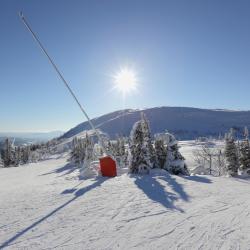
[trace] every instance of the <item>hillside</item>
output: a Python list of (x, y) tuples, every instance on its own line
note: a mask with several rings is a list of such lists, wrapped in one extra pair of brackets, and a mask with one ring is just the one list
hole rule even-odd
[[(114, 178), (106, 178), (100, 177), (96, 179), (78, 180), (78, 170), (67, 164), (67, 154), (42, 162), (16, 168), (0, 169), (0, 210), (0, 249), (84, 249), (88, 250), (101, 249), (249, 249), (250, 243), (249, 232), (250, 234), (249, 189), (250, 179), (203, 176), (182, 177), (170, 175), (164, 171), (157, 170), (146, 176), (131, 176), (124, 174)], [(188, 158), (192, 150), (192, 146), (183, 144), (184, 156)]]
[[(178, 139), (184, 140), (189, 139), (194, 139), (200, 136), (219, 136), (219, 134), (223, 134), (233, 127), (240, 133), (245, 126), (250, 127), (250, 111), (213, 110), (182, 107), (155, 107), (157, 108), (144, 109), (143, 111), (146, 115), (150, 122), (151, 128), (153, 134), (166, 131), (166, 129), (176, 135)], [(124, 135), (128, 136), (134, 123), (140, 118), (140, 114), (142, 110), (131, 110), (128, 109), (114, 112), (99, 117), (92, 120), (96, 127), (97, 127), (107, 134), (112, 138), (114, 138), (118, 135)], [(90, 129), (88, 122), (83, 122), (70, 130), (63, 135), (62, 138), (69, 138), (76, 135), (81, 132)]]

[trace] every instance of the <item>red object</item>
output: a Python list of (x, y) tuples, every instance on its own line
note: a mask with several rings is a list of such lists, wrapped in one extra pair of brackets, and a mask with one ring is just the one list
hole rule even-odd
[(110, 156), (108, 156), (100, 158), (100, 168), (102, 175), (102, 176), (109, 177), (113, 177), (117, 176), (116, 163)]

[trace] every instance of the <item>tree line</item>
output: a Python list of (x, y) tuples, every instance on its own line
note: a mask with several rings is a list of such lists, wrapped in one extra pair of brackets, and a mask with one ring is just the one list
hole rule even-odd
[(224, 143), (223, 147), (219, 148), (215, 148), (208, 142), (202, 145), (201, 148), (194, 151), (194, 157), (195, 161), (201, 168), (196, 172), (204, 172), (207, 174), (220, 176), (221, 175), (236, 176), (239, 174), (245, 174), (250, 175), (250, 151), (249, 134), (248, 129), (249, 128), (245, 127), (243, 140), (236, 140), (235, 136), (235, 132), (232, 127), (229, 132), (225, 134)]
[(55, 140), (48, 141), (47, 143), (40, 143), (28, 145), (18, 146), (14, 146), (10, 139), (8, 138), (7, 137), (4, 143), (3, 148), (0, 152), (0, 167), (18, 167), (18, 166), (33, 162), (38, 162), (36, 161), (42, 160), (48, 157), (51, 153), (51, 146), (56, 144)]
[[(167, 133), (158, 135), (155, 139), (152, 138), (149, 122), (143, 112), (139, 121), (134, 124), (129, 137), (118, 137), (116, 141), (111, 141), (106, 138), (104, 140), (106, 150), (116, 161), (119, 167), (128, 168), (130, 173), (134, 174), (143, 173), (145, 174), (149, 173), (151, 169), (156, 168), (164, 169), (174, 174), (181, 174), (188, 175), (189, 173), (184, 158), (179, 151), (178, 142), (172, 134)], [(85, 138), (74, 138), (72, 144), (72, 149), (70, 159), (71, 162), (78, 165), (88, 167), (85, 161), (90, 162), (97, 159), (102, 156), (103, 153), (101, 148), (96, 143), (95, 145), (87, 133)]]

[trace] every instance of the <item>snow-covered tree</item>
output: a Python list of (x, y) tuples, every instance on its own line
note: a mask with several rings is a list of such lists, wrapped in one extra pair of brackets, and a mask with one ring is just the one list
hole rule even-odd
[(4, 165), (4, 167), (9, 167), (13, 165), (14, 165), (14, 154), (12, 146), (10, 141), (8, 138), (5, 140), (4, 147), (2, 153), (2, 157)]
[(226, 171), (226, 162), (225, 155), (224, 150), (223, 152), (220, 148), (216, 150), (215, 157), (216, 157), (215, 159), (218, 175), (218, 176), (225, 175)]
[(94, 151), (94, 144), (90, 137), (86, 134), (86, 136), (84, 140), (84, 146), (85, 150), (83, 162), (82, 162), (80, 171), (80, 175), (82, 178), (86, 178), (93, 177), (97, 175), (97, 171), (96, 170), (91, 164), (94, 159), (95, 154)]
[(21, 147), (17, 146), (19, 147), (15, 147), (14, 152), (14, 161), (15, 161), (14, 165), (17, 167), (20, 165), (21, 161)]
[(93, 147), (93, 155), (95, 156), (92, 156), (96, 159), (98, 159), (102, 157), (103, 155), (103, 150), (99, 143), (95, 143)]
[(164, 141), (161, 139), (156, 139), (154, 144), (155, 146), (156, 165), (159, 168), (163, 168), (165, 164), (166, 160), (167, 153), (167, 149), (164, 144)]
[(193, 151), (194, 159), (195, 163), (198, 165), (195, 171), (195, 173), (199, 173), (196, 171), (200, 171), (204, 174), (213, 174), (213, 167), (215, 151), (214, 147), (211, 147), (209, 142), (208, 141), (202, 145), (201, 146), (201, 147), (196, 149)]
[(148, 157), (147, 161), (149, 162), (150, 166), (150, 168), (154, 168), (155, 166), (155, 153), (152, 141), (151, 132), (149, 123), (148, 119), (147, 119), (145, 114), (142, 111), (141, 115), (142, 121), (142, 130), (144, 137), (144, 145), (145, 155), (149, 156)]
[(187, 167), (185, 163), (185, 159), (181, 154), (179, 151), (178, 141), (175, 138), (172, 134), (168, 133), (166, 133), (167, 137), (166, 143), (167, 145), (167, 156), (164, 168), (171, 173), (174, 174), (179, 175), (177, 174), (189, 175), (189, 173)]
[(249, 128), (245, 127), (244, 132), (245, 139), (240, 143), (239, 152), (239, 159), (240, 167), (239, 167), (241, 172), (246, 172), (250, 170), (250, 150), (249, 135), (248, 129)]
[(151, 139), (150, 131), (148, 122), (144, 114), (142, 114), (142, 119), (134, 124), (130, 136), (130, 164), (129, 162), (130, 173), (149, 173), (150, 169), (154, 167), (154, 163), (153, 160), (154, 158), (153, 147)]
[(72, 143), (72, 149), (71, 154), (70, 161), (79, 166), (80, 166), (81, 163), (83, 163), (85, 156), (85, 148), (84, 139), (79, 138), (75, 137), (74, 136)]
[(112, 142), (111, 145), (111, 155), (113, 156), (117, 163), (119, 167), (123, 167), (127, 165), (128, 152), (127, 152), (125, 144), (126, 144), (126, 138), (124, 137), (118, 137), (117, 140)]
[(118, 139), (119, 145), (118, 143), (119, 147), (117, 148), (119, 148), (118, 152), (119, 160), (119, 165), (122, 166), (126, 166), (127, 164), (128, 153), (126, 149), (126, 138), (124, 137), (119, 137)]
[(116, 148), (116, 143), (112, 142), (107, 138), (106, 139), (104, 142), (106, 151), (108, 152), (106, 153), (113, 156), (115, 154)]
[(245, 126), (244, 129), (244, 135), (245, 139), (248, 139), (249, 137), (249, 132), (248, 127)]
[(230, 130), (230, 133), (226, 135), (225, 151), (226, 163), (226, 170), (228, 175), (232, 176), (236, 176), (238, 172), (239, 165), (239, 161), (238, 156), (237, 147), (235, 142), (233, 130)]
[(26, 146), (22, 148), (21, 153), (21, 159), (23, 160), (21, 160), (23, 164), (27, 164), (30, 160), (30, 151), (31, 153), (30, 149), (30, 146)]
[(225, 174), (225, 156), (224, 151), (223, 151), (219, 148), (214, 147), (212, 143), (208, 141), (207, 142), (202, 144), (201, 147), (197, 148), (193, 151), (194, 160), (197, 166), (192, 170), (192, 173), (199, 174), (208, 174), (216, 176), (220, 176)]
[(240, 170), (245, 171), (243, 170), (250, 169), (250, 146), (249, 141), (250, 140), (246, 139), (244, 140), (240, 143), (240, 150), (239, 148), (240, 153), (239, 156)]
[(84, 162), (90, 163), (93, 159), (93, 150), (94, 146), (93, 142), (89, 136), (88, 135), (87, 133), (84, 141), (85, 153)]
[(0, 153), (0, 168), (4, 167), (4, 164), (2, 159), (1, 152)]
[(92, 141), (90, 137), (86, 134), (85, 138), (79, 138), (75, 137), (72, 142), (72, 150), (70, 160), (72, 162), (80, 167), (84, 162), (86, 159), (86, 161), (93, 157), (93, 148), (94, 146)]

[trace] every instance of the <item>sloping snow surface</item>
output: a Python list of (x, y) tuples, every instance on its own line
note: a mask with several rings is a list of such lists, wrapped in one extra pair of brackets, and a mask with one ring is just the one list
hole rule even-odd
[(114, 178), (106, 178), (100, 177), (96, 179), (80, 180), (76, 176), (80, 173), (66, 162), (67, 157), (63, 156), (38, 163), (16, 168), (0, 169), (0, 248), (13, 249), (169, 249), (250, 249), (250, 179), (202, 176), (181, 177), (170, 175), (164, 171), (153, 171), (149, 176), (131, 176), (124, 174)]

